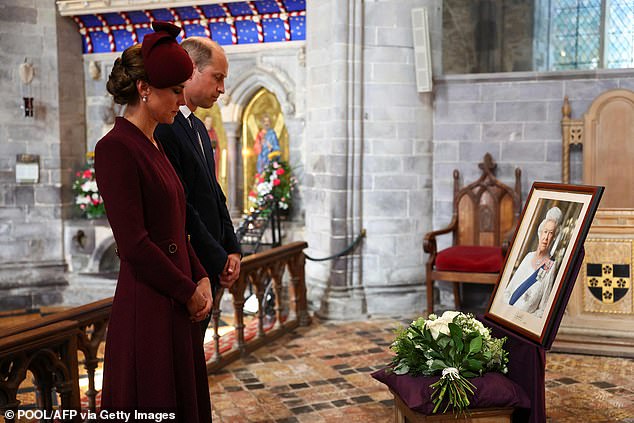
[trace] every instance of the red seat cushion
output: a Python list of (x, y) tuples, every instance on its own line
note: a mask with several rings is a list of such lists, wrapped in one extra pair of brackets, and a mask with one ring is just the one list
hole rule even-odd
[(435, 266), (436, 270), (441, 271), (475, 272), (482, 273), (496, 273), (500, 271), (502, 267), (504, 258), (501, 247), (489, 246), (454, 246), (443, 250), (437, 254)]

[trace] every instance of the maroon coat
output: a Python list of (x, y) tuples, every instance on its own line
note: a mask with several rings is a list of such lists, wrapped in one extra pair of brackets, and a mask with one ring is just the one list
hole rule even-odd
[(194, 293), (197, 281), (206, 274), (187, 239), (185, 228), (185, 200), (183, 188), (172, 166), (162, 150), (158, 150), (135, 125), (123, 118), (117, 118), (113, 129), (97, 143), (95, 151), (95, 169), (98, 187), (105, 203), (108, 219), (113, 230), (121, 262), (120, 271), (109, 324), (106, 343), (102, 400), (102, 408), (114, 411), (123, 410), (176, 411), (179, 422), (211, 422), (211, 412), (208, 383), (199, 325), (190, 322), (186, 304)]

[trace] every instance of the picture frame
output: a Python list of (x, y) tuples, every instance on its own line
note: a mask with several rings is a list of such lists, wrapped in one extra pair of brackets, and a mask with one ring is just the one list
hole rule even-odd
[(505, 262), (485, 313), (485, 318), (543, 347), (548, 347), (554, 339), (577, 275), (583, 254), (583, 246), (603, 193), (604, 187), (540, 182), (534, 182), (531, 188), (506, 257)]

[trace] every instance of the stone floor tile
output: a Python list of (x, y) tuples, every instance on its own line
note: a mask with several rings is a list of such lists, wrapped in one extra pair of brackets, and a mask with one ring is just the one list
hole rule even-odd
[[(393, 421), (393, 399), (386, 387), (372, 378), (371, 373), (389, 364), (392, 356), (388, 346), (394, 337), (394, 328), (400, 325), (400, 321), (386, 319), (361, 322), (337, 323), (323, 323), (315, 319), (311, 326), (302, 328), (255, 352), (249, 362), (238, 361), (209, 378), (214, 422), (238, 423), (251, 421), (328, 423), (351, 422), (387, 423)], [(617, 422), (634, 422), (634, 360), (553, 353), (548, 353), (546, 370), (548, 423)]]

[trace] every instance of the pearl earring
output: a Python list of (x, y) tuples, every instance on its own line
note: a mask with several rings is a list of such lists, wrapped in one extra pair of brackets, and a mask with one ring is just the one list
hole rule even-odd
[(147, 97), (145, 94), (143, 97), (142, 95), (142, 101), (146, 103), (147, 103), (148, 98)]

